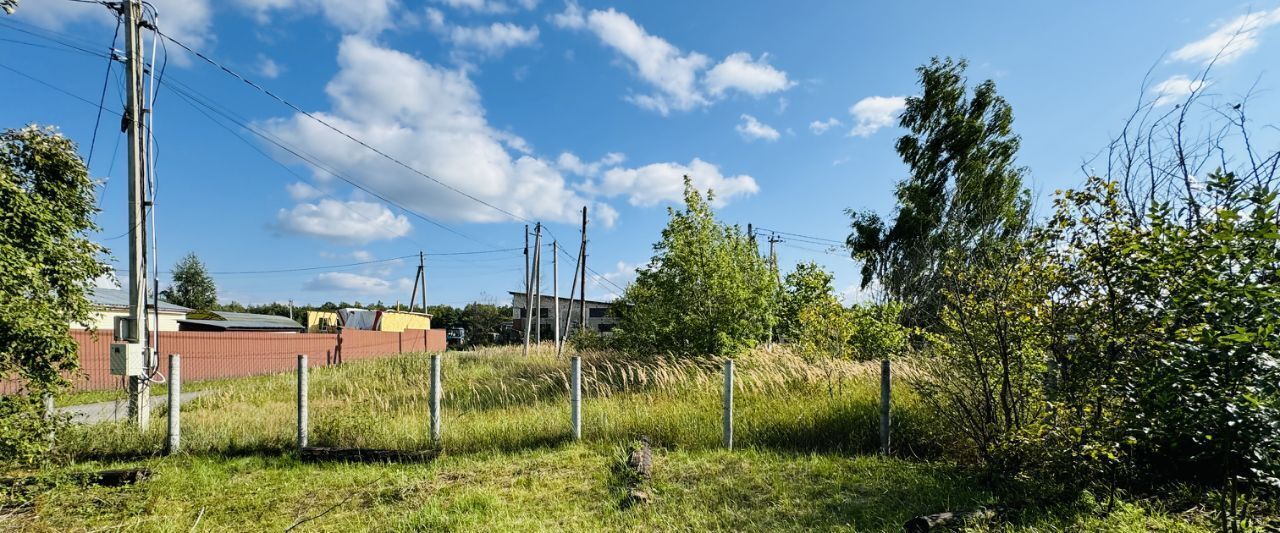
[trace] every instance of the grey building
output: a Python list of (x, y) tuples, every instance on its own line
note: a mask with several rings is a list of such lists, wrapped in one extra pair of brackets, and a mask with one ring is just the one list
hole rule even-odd
[[(610, 332), (617, 323), (617, 318), (612, 312), (612, 302), (587, 299), (585, 302), (587, 313), (586, 325), (589, 330), (605, 333)], [(556, 298), (548, 295), (542, 295), (539, 308), (533, 312), (540, 313), (542, 321), (542, 338), (549, 339), (553, 335), (554, 327), (553, 317)], [(525, 326), (524, 321), (529, 312), (526, 305), (526, 296), (524, 292), (510, 291), (512, 298), (512, 326), (514, 331), (522, 334)], [(571, 324), (570, 330), (578, 329), (581, 313), (578, 299), (571, 300), (559, 297), (560, 314), (559, 319), (562, 326), (568, 316)]]

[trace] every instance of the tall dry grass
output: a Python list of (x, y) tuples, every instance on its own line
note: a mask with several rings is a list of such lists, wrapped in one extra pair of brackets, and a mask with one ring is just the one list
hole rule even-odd
[[(879, 364), (842, 361), (809, 362), (785, 349), (758, 350), (737, 359), (735, 389), (735, 445), (789, 450), (871, 452), (878, 446)], [(468, 352), (448, 352), (443, 357), (443, 449), (447, 452), (506, 451), (556, 445), (569, 439), (569, 357), (556, 357), (552, 344), (544, 343), (523, 356), (519, 347), (491, 347)], [(608, 444), (646, 434), (658, 445), (676, 448), (712, 448), (720, 445), (723, 378), (720, 361), (663, 357), (636, 359), (613, 353), (582, 353), (584, 440)], [(311, 370), (311, 442), (316, 445), (416, 449), (435, 448), (428, 435), (429, 355), (417, 354)], [(286, 374), (235, 380), (183, 408), (183, 445), (188, 454), (280, 453), (295, 447), (295, 376)], [(76, 427), (60, 436), (60, 449), (72, 459), (151, 455), (161, 450), (164, 424), (160, 418), (152, 431), (141, 434), (121, 423)], [(894, 439), (903, 454), (928, 454), (933, 449), (917, 398), (904, 386), (895, 395)]]

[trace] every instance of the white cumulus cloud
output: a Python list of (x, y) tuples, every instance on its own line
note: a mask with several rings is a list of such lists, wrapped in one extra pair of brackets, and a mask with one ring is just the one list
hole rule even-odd
[[(160, 31), (195, 49), (205, 48), (216, 39), (211, 31), (212, 15), (209, 0), (149, 0), (159, 14), (158, 20)], [(73, 22), (81, 20), (92, 20), (104, 26), (115, 27), (116, 17), (102, 5), (95, 3), (76, 2), (65, 0), (23, 0), (14, 16), (20, 19), (46, 28), (58, 30)], [(170, 59), (179, 64), (188, 65), (191, 59), (183, 51), (170, 47)], [(149, 51), (151, 31), (143, 31)]]
[(379, 203), (355, 200), (345, 201), (323, 199), (316, 203), (299, 203), (291, 209), (280, 209), (277, 215), (277, 224), (280, 229), (289, 233), (315, 237), (341, 244), (361, 244), (379, 240), (389, 240), (407, 235), (413, 227), (405, 216), (393, 214), (386, 206)]
[(713, 68), (710, 57), (695, 51), (685, 52), (662, 37), (650, 33), (628, 15), (614, 9), (585, 11), (575, 2), (570, 0), (562, 12), (553, 15), (548, 19), (556, 26), (564, 29), (589, 31), (627, 60), (637, 76), (655, 89), (653, 93), (629, 95), (626, 99), (640, 106), (666, 115), (673, 111), (685, 111), (695, 108), (710, 105), (731, 90), (757, 97), (786, 90), (793, 86), (786, 73), (769, 65), (766, 53), (755, 59), (745, 51), (731, 54)]
[[(302, 13), (318, 13), (328, 22), (344, 32), (370, 35), (378, 33), (393, 26), (400, 5), (398, 0), (233, 0), (255, 15), (259, 23), (265, 24), (270, 22), (271, 15), (276, 12), (289, 14)], [(173, 0), (179, 2), (184, 0)]]
[(376, 277), (347, 272), (323, 272), (306, 281), (303, 285), (303, 290), (333, 292), (358, 296), (362, 294), (379, 295), (395, 291), (405, 290), (413, 283), (407, 278), (401, 278), (394, 281)]
[(296, 182), (286, 185), (286, 190), (292, 199), (296, 201), (302, 201), (314, 199), (322, 196), (325, 194), (313, 185), (303, 182)]
[[(768, 55), (763, 53), (758, 60), (754, 60), (750, 53), (740, 52), (730, 55), (706, 73), (704, 82), (711, 95), (719, 96), (731, 88), (757, 97), (776, 92), (785, 91), (794, 85), (785, 72), (776, 69), (767, 62)], [(780, 104), (784, 109), (786, 104)]]
[(810, 131), (816, 135), (821, 135), (832, 128), (842, 125), (841, 121), (834, 117), (831, 117), (826, 120), (822, 121), (815, 120), (810, 123), (809, 126)]
[(448, 23), (439, 10), (429, 8), (427, 12), (428, 23), (432, 29), (461, 50), (474, 50), (490, 56), (499, 56), (511, 49), (535, 44), (539, 36), (539, 29), (535, 26), (526, 27), (504, 22), (495, 22), (485, 26), (464, 26)]
[(780, 136), (779, 132), (772, 127), (761, 122), (753, 116), (746, 114), (742, 114), (741, 117), (742, 122), (735, 127), (736, 131), (747, 141), (759, 140), (776, 141)]
[(850, 107), (849, 112), (855, 119), (855, 125), (848, 135), (853, 136), (867, 137), (884, 127), (893, 125), (899, 115), (905, 107), (905, 96), (886, 97), (882, 96), (871, 96), (861, 100)]
[(1193, 92), (1198, 91), (1205, 86), (1205, 81), (1199, 78), (1192, 79), (1184, 75), (1174, 75), (1152, 86), (1151, 91), (1155, 96), (1153, 104), (1158, 107), (1175, 103), (1184, 100)]
[(1269, 27), (1280, 23), (1280, 7), (1267, 11), (1261, 11), (1242, 15), (1224, 23), (1211, 33), (1205, 37), (1187, 44), (1173, 52), (1170, 57), (1175, 60), (1207, 63), (1217, 58), (1218, 63), (1227, 63), (1235, 60), (1259, 45), (1261, 32)]
[(651, 164), (636, 168), (613, 168), (605, 171), (599, 180), (589, 187), (604, 196), (626, 196), (630, 204), (638, 206), (651, 206), (663, 202), (679, 202), (683, 200), (683, 176), (688, 175), (696, 188), (703, 191), (710, 189), (714, 192), (713, 206), (725, 206), (730, 199), (755, 194), (759, 188), (754, 178), (748, 175), (724, 176), (716, 165), (695, 158), (687, 165), (672, 162)]
[(440, 3), (456, 9), (478, 13), (489, 14), (502, 14), (514, 12), (517, 7), (527, 10), (530, 10), (537, 6), (538, 0), (517, 0), (513, 3), (497, 0), (436, 0)]
[(599, 160), (592, 162), (588, 162), (584, 161), (575, 154), (568, 152), (562, 152), (557, 159), (557, 167), (566, 172), (581, 176), (588, 177), (594, 176), (598, 174), (602, 168), (607, 168), (616, 166), (625, 161), (625, 155), (617, 152), (610, 152), (606, 154)]
[[(313, 114), (433, 178), (505, 210), (530, 219), (572, 222), (582, 206), (594, 204), (567, 185), (564, 177), (554, 164), (528, 153), (528, 146), (515, 134), (495, 129), (488, 124), (478, 91), (464, 71), (442, 68), (401, 52), (385, 48), (358, 36), (347, 36), (339, 46), (337, 75), (325, 86), (331, 109)], [(474, 222), (508, 221), (509, 216), (460, 195), (361, 146), (301, 114), (267, 121), (261, 126), (285, 142), (319, 158), (322, 164), (417, 212), (444, 219)], [(315, 179), (322, 185), (335, 179), (327, 173), (315, 172)], [(282, 160), (291, 161), (287, 155), (279, 154)]]
[(262, 54), (259, 54), (257, 69), (259, 74), (265, 78), (270, 79), (274, 79), (278, 77), (283, 70), (281, 66), (272, 59)]

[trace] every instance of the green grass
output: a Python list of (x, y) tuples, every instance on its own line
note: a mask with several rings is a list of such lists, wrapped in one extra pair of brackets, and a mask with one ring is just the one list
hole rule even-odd
[[(301, 519), (332, 510), (298, 528), (307, 531), (394, 530), (801, 530), (896, 531), (913, 515), (1000, 503), (967, 473), (931, 458), (936, 448), (920, 403), (902, 386), (895, 399), (895, 441), (915, 459), (875, 457), (877, 368), (859, 365), (811, 366), (784, 354), (739, 361), (734, 452), (720, 449), (720, 374), (714, 364), (628, 363), (598, 355), (584, 359), (584, 440), (568, 441), (567, 362), (541, 351), (527, 358), (499, 350), (445, 356), (444, 437), (439, 458), (425, 465), (302, 464), (294, 458), (294, 376), (278, 374), (223, 382), (184, 409), (184, 454), (160, 457), (161, 428), (141, 435), (118, 423), (76, 427), (61, 436), (62, 472), (146, 464), (157, 472), (150, 481), (122, 489), (55, 485), (39, 493), (33, 510), (12, 516), (2, 527), (39, 531), (90, 530), (120, 526), (124, 530), (189, 531), (197, 520), (202, 530), (281, 530)], [(312, 443), (318, 445), (421, 449), (433, 447), (427, 435), (427, 356), (406, 357), (313, 370), (311, 385)], [(1165, 515), (1154, 505), (1125, 504), (1105, 519), (1090, 505), (1019, 512), (1001, 526), (1014, 531), (1114, 530), (1197, 530), (1182, 517)], [(621, 510), (624, 490), (612, 472), (624, 445), (640, 435), (649, 435), (656, 449), (655, 475), (645, 488), (656, 496), (651, 504)]]

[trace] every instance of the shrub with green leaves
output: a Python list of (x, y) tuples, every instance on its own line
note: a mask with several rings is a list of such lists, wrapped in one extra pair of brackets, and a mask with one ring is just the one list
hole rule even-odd
[(52, 129), (31, 127), (0, 132), (0, 272), (4, 273), (0, 278), (0, 375), (14, 377), (24, 384), (24, 395), (0, 397), (0, 461), (28, 462), (40, 458), (53, 422), (41, 417), (39, 397), (66, 385), (65, 375), (77, 369), (76, 345), (68, 333), (71, 324), (88, 324), (91, 309), (86, 294), (95, 279), (110, 271), (98, 258), (105, 250), (85, 236), (94, 228), (94, 186), (73, 142)]
[(648, 266), (639, 269), (637, 279), (613, 305), (621, 320), (613, 332), (618, 346), (630, 352), (644, 354), (673, 354), (683, 356), (717, 356), (735, 354), (767, 340), (774, 323), (774, 307), (777, 284), (774, 271), (760, 255), (754, 243), (740, 227), (718, 222), (711, 207), (714, 198), (710, 190), (704, 197), (685, 177), (685, 209), (668, 208), (669, 221), (654, 249), (655, 253)]

